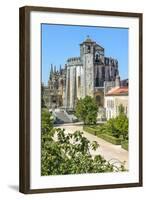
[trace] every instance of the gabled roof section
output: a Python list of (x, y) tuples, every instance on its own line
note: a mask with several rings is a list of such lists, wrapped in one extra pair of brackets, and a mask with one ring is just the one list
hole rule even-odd
[(83, 42), (79, 45), (83, 45), (85, 43), (94, 43), (96, 42), (92, 40), (89, 36), (89, 34), (84, 42), (83, 40)]
[(92, 41), (92, 40), (88, 35), (87, 38), (84, 42), (87, 43), (91, 43), (95, 41)]
[(126, 86), (122, 87), (115, 87), (113, 88), (104, 95), (107, 96), (125, 96), (123, 95), (127, 96), (128, 94), (128, 87)]
[(103, 50), (104, 52), (104, 48), (91, 39), (88, 35), (86, 39), (86, 40), (81, 43), (80, 45), (87, 44), (87, 45), (90, 44), (94, 44), (95, 47), (96, 45), (97, 50)]

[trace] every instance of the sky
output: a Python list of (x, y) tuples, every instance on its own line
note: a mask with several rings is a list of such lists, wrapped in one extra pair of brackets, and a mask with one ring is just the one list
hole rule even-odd
[(56, 68), (59, 69), (60, 65), (64, 66), (66, 62), (69, 57), (73, 57), (80, 56), (80, 48), (79, 44), (83, 42), (88, 36), (94, 41), (98, 44), (104, 48), (106, 57), (112, 57), (118, 60), (119, 68), (119, 72), (122, 79), (128, 78), (128, 29), (124, 28), (109, 28), (105, 27), (81, 26), (61, 25), (45, 24), (41, 24), (41, 41), (42, 71), (42, 82), (46, 85), (48, 81), (50, 69), (51, 64), (56, 65)]

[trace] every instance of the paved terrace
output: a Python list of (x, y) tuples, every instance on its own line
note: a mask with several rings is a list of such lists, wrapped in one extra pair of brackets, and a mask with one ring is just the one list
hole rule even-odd
[(61, 124), (56, 126), (59, 128), (64, 128), (66, 133), (73, 133), (78, 130), (83, 132), (85, 137), (91, 142), (93, 141), (97, 141), (100, 146), (99, 147), (96, 151), (91, 150), (91, 153), (93, 156), (98, 154), (102, 155), (105, 159), (109, 161), (112, 160), (111, 163), (113, 163), (117, 161), (117, 160), (121, 162), (126, 162), (125, 165), (126, 169), (128, 169), (128, 151), (122, 149), (120, 145), (115, 145), (108, 142), (98, 137), (84, 131), (83, 130), (83, 125), (82, 125), (78, 123), (71, 123), (67, 124)]

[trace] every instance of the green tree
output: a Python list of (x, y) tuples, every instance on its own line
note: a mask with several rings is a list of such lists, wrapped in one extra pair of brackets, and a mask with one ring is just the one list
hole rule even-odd
[(78, 100), (75, 108), (75, 115), (76, 115), (78, 119), (82, 120), (84, 123), (85, 124), (96, 124), (97, 118), (97, 114), (98, 108), (95, 98), (89, 97), (91, 96), (87, 96), (83, 99)]
[(123, 113), (120, 114), (120, 115), (115, 118), (114, 125), (115, 131), (115, 133), (116, 131), (119, 136), (120, 138), (121, 136), (124, 140), (128, 140), (128, 120), (127, 116)]
[(124, 107), (121, 103), (118, 108), (119, 114), (120, 116), (120, 114), (124, 114)]
[(45, 102), (44, 99), (44, 86), (45, 85), (41, 84), (41, 106), (42, 108), (46, 108)]
[(44, 175), (54, 175), (69, 174), (92, 173), (108, 172), (119, 171), (125, 171), (124, 166), (121, 165), (121, 167), (117, 167), (111, 164), (107, 161), (100, 155), (96, 155), (95, 157), (92, 157), (91, 152), (91, 150), (97, 150), (98, 146), (99, 146), (97, 142), (95, 142), (95, 141), (91, 143), (88, 139), (84, 137), (82, 132), (78, 131), (77, 131), (73, 134), (67, 133), (69, 134), (65, 134), (65, 130), (63, 129), (57, 128), (53, 128), (53, 122), (50, 112), (49, 114), (46, 110), (42, 110), (42, 125), (41, 156), (41, 174)]
[(122, 112), (117, 116), (117, 117), (109, 119), (105, 124), (100, 127), (101, 134), (102, 133), (109, 134), (114, 136), (118, 138), (123, 138), (124, 140), (128, 140), (128, 119), (126, 115)]

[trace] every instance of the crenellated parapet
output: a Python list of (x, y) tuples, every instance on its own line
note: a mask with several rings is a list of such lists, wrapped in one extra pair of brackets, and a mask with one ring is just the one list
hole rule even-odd
[(79, 57), (72, 57), (67, 60), (67, 65), (70, 66), (75, 66), (73, 65), (77, 66), (82, 65), (81, 60), (81, 58)]
[(115, 59), (111, 57), (104, 57), (104, 64), (107, 65), (111, 66), (118, 67), (118, 63), (117, 59)]

